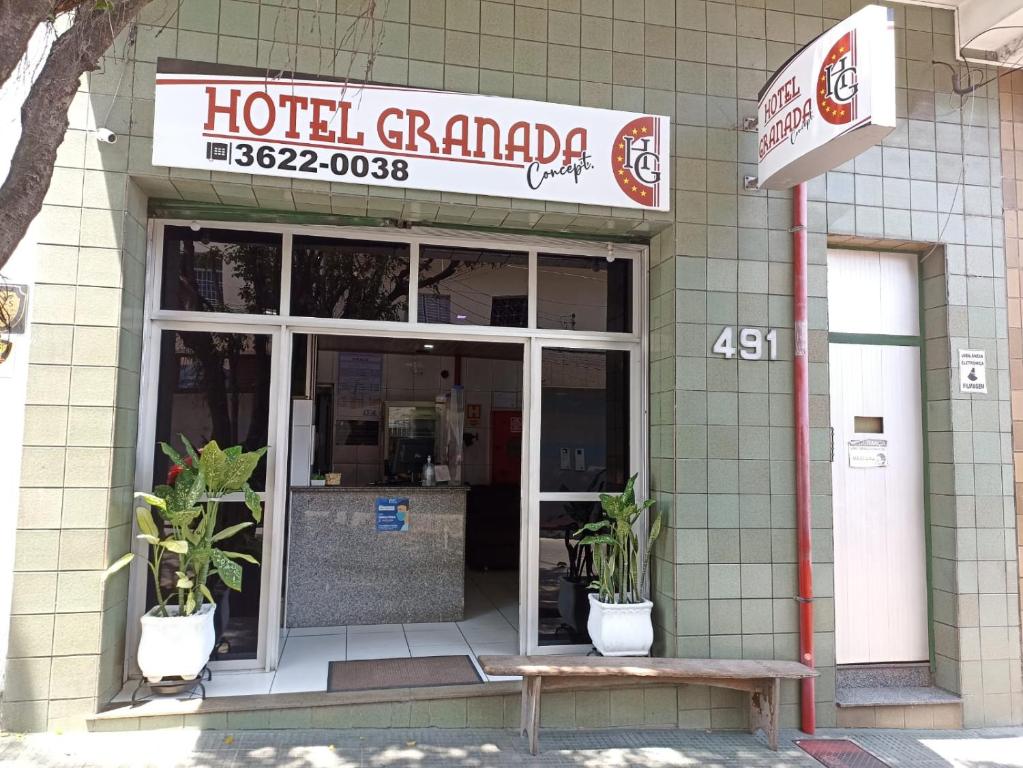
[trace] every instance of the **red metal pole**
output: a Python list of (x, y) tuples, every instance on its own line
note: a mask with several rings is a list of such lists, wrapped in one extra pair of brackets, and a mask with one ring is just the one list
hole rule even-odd
[[(792, 220), (793, 319), (794, 325), (793, 389), (794, 397), (796, 500), (798, 576), (799, 638), (800, 661), (809, 667), (814, 667), (814, 643), (811, 533), (812, 527), (811, 508), (809, 440), (808, 359), (807, 300), (807, 192), (805, 183), (800, 183), (793, 189)], [(815, 733), (815, 689), (814, 678), (801, 679), (801, 730), (809, 734)]]

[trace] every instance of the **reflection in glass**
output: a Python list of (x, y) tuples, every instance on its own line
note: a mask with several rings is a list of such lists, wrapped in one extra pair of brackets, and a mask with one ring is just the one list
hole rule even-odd
[(422, 246), (420, 252), (418, 314), (419, 322), (509, 327), (526, 327), (528, 320), (528, 253), (491, 250)]
[(622, 490), (629, 475), (629, 352), (616, 350), (598, 351), (545, 348), (542, 355), (541, 394), (540, 489), (544, 492), (606, 492)]
[(610, 263), (605, 257), (585, 257), (539, 254), (537, 258), (537, 327), (548, 329), (611, 332), (630, 332), (632, 328), (632, 261), (628, 259), (617, 259)]
[(408, 317), (408, 300), (410, 265), (409, 245), (399, 243), (371, 242), (295, 235), (293, 242), (291, 285), (291, 313), (298, 316), (387, 321), (405, 321)]
[(164, 230), (164, 252), (161, 291), (161, 309), (237, 313), (278, 314), (280, 301), (280, 286), (282, 239), (281, 234), (202, 228), (197, 231), (185, 226), (167, 226)]
[(585, 644), (590, 642), (586, 627), (589, 612), (588, 597), (590, 584), (594, 579), (591, 547), (580, 545), (577, 532), (582, 525), (599, 519), (601, 514), (599, 501), (549, 501), (540, 503), (539, 558), (538, 645), (560, 645)]
[[(214, 617), (216, 643), (211, 659), (215, 661), (233, 659), (254, 659), (257, 653), (259, 612), (261, 588), (261, 566), (238, 560), (242, 570), (241, 592), (228, 589), (216, 575), (206, 582), (217, 606)], [(223, 547), (231, 551), (245, 553), (262, 563), (263, 526), (251, 526), (225, 540)], [(218, 508), (216, 530), (222, 530), (238, 523), (252, 521), (251, 513), (243, 502), (221, 502)], [(164, 558), (161, 573), (161, 583), (164, 594), (173, 594), (176, 581), (177, 557), (169, 552)], [(156, 604), (152, 579), (147, 577), (147, 610)], [(170, 535), (171, 529), (167, 525), (165, 532)]]
[[(184, 434), (197, 449), (213, 438), (223, 447), (241, 445), (247, 452), (268, 445), (268, 430), (271, 354), (271, 336), (265, 335), (172, 331), (164, 331), (162, 335), (153, 470), (154, 485), (163, 482), (171, 464), (159, 446), (159, 441), (169, 442), (179, 451), (185, 451), (179, 435)], [(257, 491), (265, 488), (266, 461), (264, 456), (253, 475), (250, 484)]]

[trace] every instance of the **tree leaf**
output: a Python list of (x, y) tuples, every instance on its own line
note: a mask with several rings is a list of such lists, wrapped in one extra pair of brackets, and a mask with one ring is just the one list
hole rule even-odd
[(245, 496), (245, 501), (246, 505), (251, 512), (256, 523), (260, 523), (262, 516), (262, 502), (257, 493), (246, 483), (242, 485)]
[(236, 560), (240, 559), (255, 565), (259, 565), (259, 562), (251, 555), (247, 553), (224, 551), (223, 554), (232, 560)]
[(147, 534), (138, 534), (135, 539), (146, 541), (149, 545), (154, 546), (158, 545), (160, 543), (158, 537)]
[(186, 601), (183, 612), (183, 615), (191, 615), (195, 612), (196, 604), (195, 593), (191, 589), (187, 593)]
[(187, 554), (189, 546), (187, 541), (172, 539), (169, 538), (162, 541), (161, 544), (170, 551), (179, 554)]
[(230, 537), (242, 530), (254, 524), (250, 522), (243, 522), (224, 529), (216, 533), (212, 538), (213, 542), (221, 541)]
[(236, 591), (240, 591), (242, 578), (242, 567), (227, 557), (225, 553), (217, 549), (211, 549), (210, 554), (211, 562), (214, 564), (221, 579), (227, 587)]
[(192, 460), (193, 467), (199, 467), (199, 456), (192, 444), (184, 434), (178, 434), (181, 440), (186, 449), (187, 454)]
[(181, 456), (169, 443), (161, 442), (160, 445), (162, 452), (171, 460), (172, 464), (184, 466), (184, 460)]
[(648, 539), (648, 546), (651, 548), (661, 532), (662, 522), (662, 515), (657, 515), (651, 527)]
[(213, 495), (220, 495), (226, 486), (224, 482), (227, 474), (228, 459), (215, 440), (211, 440), (203, 447), (199, 457), (199, 466), (204, 474), (208, 491)]
[(178, 570), (175, 574), (179, 577), (176, 583), (176, 589), (191, 589), (194, 585), (192, 579), (186, 574)]
[(133, 553), (129, 552), (119, 558), (106, 569), (103, 574), (104, 581), (108, 577), (119, 571), (129, 564), (133, 560), (135, 556)]
[(211, 603), (215, 603), (213, 596), (205, 584), (202, 584), (198, 586), (200, 591), (207, 601)]
[(262, 457), (265, 448), (258, 451), (240, 454), (236, 457), (227, 459), (223, 479), (223, 489), (231, 491), (241, 490), (251, 476)]
[(167, 505), (165, 499), (155, 495), (143, 492), (135, 492), (135, 498), (140, 498), (148, 504), (161, 509), (165, 509)]
[(139, 530), (144, 534), (150, 537), (157, 538), (160, 532), (155, 522), (149, 509), (145, 507), (136, 507), (136, 518)]
[(611, 546), (618, 546), (618, 541), (613, 537), (604, 533), (604, 535), (598, 535), (586, 537), (579, 542), (584, 545), (605, 544)]

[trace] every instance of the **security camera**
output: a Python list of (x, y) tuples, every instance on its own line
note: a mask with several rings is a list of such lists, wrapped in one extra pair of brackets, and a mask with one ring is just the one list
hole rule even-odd
[(96, 135), (98, 140), (105, 143), (114, 144), (118, 138), (117, 134), (110, 130), (105, 128), (97, 129)]

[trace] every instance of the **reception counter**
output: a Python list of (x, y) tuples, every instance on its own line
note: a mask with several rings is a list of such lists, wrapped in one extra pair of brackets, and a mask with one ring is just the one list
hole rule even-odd
[[(285, 624), (290, 628), (326, 626), (457, 621), (464, 617), (465, 528), (467, 487), (368, 486), (364, 487), (291, 487), (286, 582)], [(408, 499), (407, 530), (402, 530), (386, 501), (393, 498)]]

